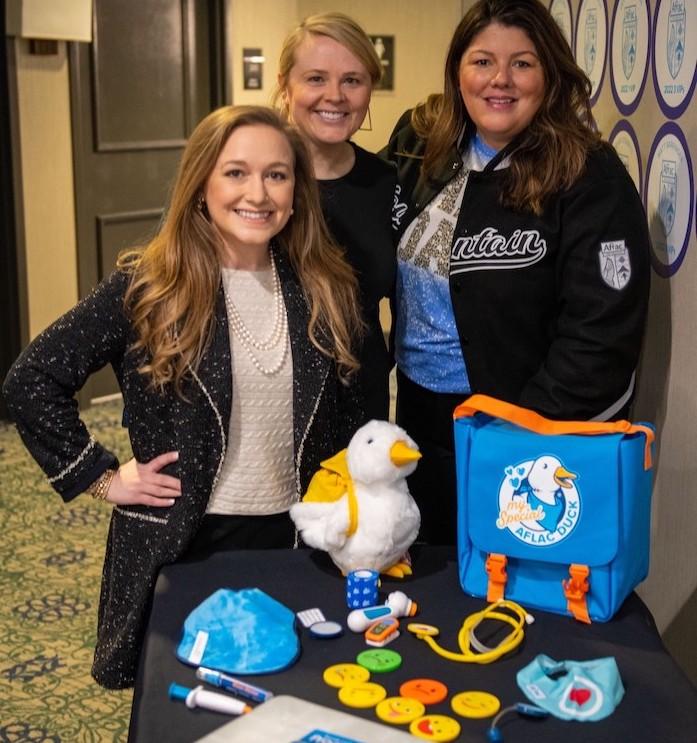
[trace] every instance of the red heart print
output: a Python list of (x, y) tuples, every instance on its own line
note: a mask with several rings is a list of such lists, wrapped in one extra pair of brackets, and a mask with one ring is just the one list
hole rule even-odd
[(569, 699), (577, 703), (579, 707), (583, 706), (591, 697), (591, 691), (585, 688), (575, 688), (571, 690), (569, 695)]

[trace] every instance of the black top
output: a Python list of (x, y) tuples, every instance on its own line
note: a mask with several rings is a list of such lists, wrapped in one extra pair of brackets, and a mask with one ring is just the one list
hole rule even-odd
[(391, 217), (396, 181), (396, 168), (351, 142), (355, 152), (355, 165), (345, 176), (337, 179), (318, 181), (324, 217), (335, 241), (346, 250), (346, 257), (358, 276), (363, 317), (367, 325), (366, 335), (359, 357), (361, 367), (359, 378), (365, 394), (367, 418), (387, 419), (389, 406), (388, 378), (391, 364), (379, 318), (379, 300), (392, 294), (395, 277), (396, 263)]

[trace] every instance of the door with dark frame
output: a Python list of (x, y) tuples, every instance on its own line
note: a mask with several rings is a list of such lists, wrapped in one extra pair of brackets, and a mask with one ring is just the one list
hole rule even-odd
[[(224, 66), (223, 3), (192, 0), (94, 0), (93, 44), (70, 44), (70, 81), (72, 113), (79, 290), (81, 298), (114, 268), (117, 255), (122, 249), (144, 243), (157, 229), (184, 144), (197, 122), (223, 101), (222, 71)], [(118, 391), (112, 371), (104, 370), (92, 377), (81, 397), (81, 403)]]

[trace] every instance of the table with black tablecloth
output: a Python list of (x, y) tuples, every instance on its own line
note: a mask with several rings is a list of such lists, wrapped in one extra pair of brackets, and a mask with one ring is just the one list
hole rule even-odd
[[(450, 710), (449, 698), (464, 690), (482, 690), (495, 694), (505, 706), (526, 700), (516, 683), (516, 672), (542, 653), (558, 660), (585, 660), (615, 656), (627, 692), (613, 715), (599, 722), (565, 722), (555, 718), (529, 720), (513, 714), (502, 719), (501, 726), (506, 742), (565, 743), (694, 743), (697, 739), (697, 691), (664, 648), (651, 614), (640, 598), (633, 593), (610, 623), (581, 624), (568, 617), (533, 611), (535, 622), (527, 628), (522, 645), (511, 654), (489, 665), (458, 663), (439, 657), (424, 643), (406, 631), (388, 646), (403, 655), (402, 667), (387, 674), (373, 674), (372, 680), (386, 687), (389, 696), (398, 695), (401, 682), (418, 676), (437, 679), (448, 685), (449, 699), (426, 710), (455, 717), (463, 727), (459, 741), (483, 741), (490, 721), (462, 719)], [(345, 600), (345, 580), (324, 553), (302, 550), (243, 551), (218, 553), (200, 561), (167, 566), (160, 572), (135, 690), (129, 743), (189, 743), (230, 721), (228, 717), (168, 700), (168, 688), (172, 681), (192, 688), (197, 684), (194, 669), (177, 660), (175, 653), (187, 615), (218, 588), (260, 588), (295, 612), (318, 606), (327, 618), (345, 623), (348, 611)], [(412, 551), (415, 575), (402, 581), (383, 577), (379, 595), (383, 601), (391, 591), (402, 590), (419, 605), (418, 620), (441, 628), (440, 644), (457, 652), (457, 634), (466, 616), (483, 608), (487, 602), (465, 595), (458, 583), (457, 562), (452, 549), (416, 546)], [(277, 694), (289, 694), (376, 721), (374, 710), (352, 710), (339, 703), (336, 690), (322, 682), (323, 669), (335, 663), (354, 662), (357, 654), (366, 648), (363, 635), (347, 631), (338, 639), (315, 639), (298, 623), (302, 652), (294, 665), (279, 673), (244, 678)]]

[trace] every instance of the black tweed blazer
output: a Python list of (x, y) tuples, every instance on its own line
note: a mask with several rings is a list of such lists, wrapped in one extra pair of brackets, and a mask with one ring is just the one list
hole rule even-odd
[[(231, 361), (226, 310), (222, 285), (217, 293), (215, 333), (198, 369), (185, 386), (185, 398), (148, 389), (146, 379), (137, 371), (143, 357), (129, 350), (135, 338), (123, 304), (129, 276), (118, 270), (99, 285), (91, 294), (42, 333), (22, 352), (5, 379), (3, 392), (22, 439), (55, 488), (66, 501), (76, 497), (107, 468), (119, 466), (115, 456), (98, 443), (81, 420), (74, 396), (91, 374), (110, 363), (115, 373), (124, 399), (124, 417), (135, 458), (145, 462), (166, 451), (178, 450), (180, 459), (163, 471), (181, 478), (183, 495), (170, 509), (121, 505), (113, 509), (105, 558), (93, 674), (98, 683), (111, 689), (132, 686), (156, 576), (161, 566), (179, 559), (198, 528), (221, 469), (226, 448), (232, 399)], [(363, 404), (355, 386), (347, 388), (339, 382), (333, 361), (319, 351), (308, 339), (309, 308), (301, 287), (283, 250), (274, 250), (287, 313), (293, 366), (293, 415), (297, 495), (303, 493), (321, 460), (346, 446), (353, 431), (364, 422)]]

